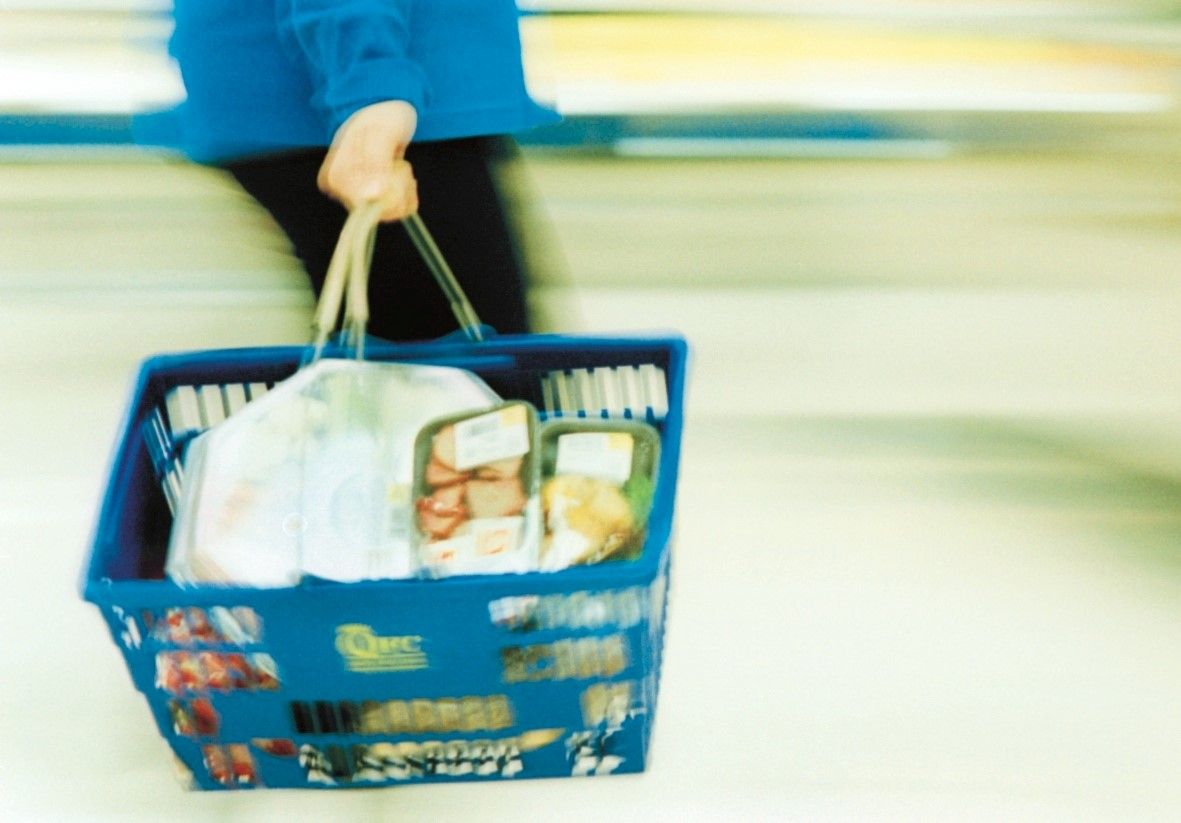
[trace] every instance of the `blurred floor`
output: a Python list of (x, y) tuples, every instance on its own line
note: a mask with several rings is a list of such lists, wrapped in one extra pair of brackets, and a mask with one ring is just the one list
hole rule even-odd
[(1181, 209), (1174, 143), (1165, 132), (1117, 132), (1071, 153), (976, 153), (941, 161), (642, 161), (529, 156), (527, 176), (556, 243), (541, 250), (553, 273), (534, 292), (558, 329), (682, 328), (695, 347), (668, 656), (651, 772), (636, 778), (420, 788), (330, 795), (188, 796), (172, 788), (165, 751), (97, 617), (73, 592), (126, 382), (137, 359), (160, 350), (302, 341), (311, 301), (273, 229), (225, 180), (190, 167), (129, 155), (104, 162), (0, 165), (0, 562), (4, 562), (0, 696), (0, 809), (5, 819), (219, 819), (281, 815), (294, 821), (385, 813), (418, 818), (518, 819), (526, 809), (561, 809), (563, 819), (1174, 819), (1181, 806), (1181, 720), (1173, 697), (1181, 691), (1181, 428), (1178, 317)]

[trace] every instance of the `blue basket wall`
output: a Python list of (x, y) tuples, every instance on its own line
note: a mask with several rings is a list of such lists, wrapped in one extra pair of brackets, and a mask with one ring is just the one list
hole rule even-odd
[[(298, 347), (200, 352), (150, 358), (141, 366), (121, 428), (82, 584), (83, 596), (99, 608), (161, 732), (200, 788), (371, 786), (437, 780), (480, 780), (639, 771), (645, 766), (658, 692), (683, 413), (686, 347), (680, 337), (588, 338), (531, 336), (494, 338), (480, 345), (461, 342), (371, 346), (369, 358), (462, 367), (480, 374), (502, 397), (531, 401), (547, 417), (643, 418), (657, 427), (663, 439), (658, 480), (645, 549), (639, 559), (546, 573), (337, 584), (312, 579), (290, 589), (201, 586), (180, 588), (162, 575), (170, 525), (170, 458), (147, 432), (164, 430), (166, 448), (180, 452), (184, 436), (167, 426), (166, 397), (178, 386), (275, 383), (293, 373), (305, 351)], [(189, 638), (167, 631), (167, 616), (218, 611), (247, 608), (262, 626), (256, 637), (211, 633)], [(275, 676), (181, 686), (157, 673), (194, 661), (210, 661), (204, 671), (243, 661)], [(177, 721), (197, 701), (214, 710), (216, 723), (197, 730)]]

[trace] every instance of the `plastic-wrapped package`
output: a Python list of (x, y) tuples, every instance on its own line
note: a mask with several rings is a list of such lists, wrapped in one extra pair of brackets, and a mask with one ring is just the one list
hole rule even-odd
[(542, 478), (541, 496), (546, 529), (540, 550), (540, 569), (554, 572), (572, 565), (632, 558), (642, 550), (655, 485), (660, 443), (659, 433), (649, 425), (636, 421), (548, 421), (541, 429)]
[(493, 407), (500, 399), (478, 376), (461, 369), (322, 358), (191, 443), (186, 462), (186, 475), (169, 549), (166, 571), (175, 582), (281, 587), (295, 585), (306, 575), (342, 582), (407, 577), (415, 572), (411, 548), (412, 511), (410, 504), (415, 438), (425, 423), (444, 415)]
[(537, 412), (529, 403), (514, 401), (477, 414), (466, 413), (435, 421), (424, 428), (417, 439), (413, 492), (417, 526), (415, 542), (420, 571), (424, 576), (437, 577), (466, 574), (521, 573), (536, 570), (540, 528), (540, 512), (538, 494), (539, 464), (536, 444)]

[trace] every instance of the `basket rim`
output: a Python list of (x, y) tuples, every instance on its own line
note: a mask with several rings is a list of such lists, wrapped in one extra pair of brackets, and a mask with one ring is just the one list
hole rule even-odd
[[(661, 349), (667, 358), (668, 412), (664, 421), (658, 487), (648, 525), (649, 533), (644, 552), (633, 562), (568, 568), (558, 572), (537, 571), (507, 575), (463, 575), (434, 580), (416, 578), (362, 581), (349, 583), (305, 579), (299, 586), (274, 589), (226, 585), (181, 586), (167, 579), (114, 579), (105, 573), (111, 554), (120, 550), (112, 535), (131, 471), (138, 424), (154, 382), (167, 375), (202, 368), (297, 367), (309, 347), (305, 345), (213, 349), (151, 355), (143, 360), (133, 376), (105, 475), (106, 480), (78, 584), (82, 599), (100, 606), (132, 601), (146, 605), (183, 601), (194, 603), (215, 602), (234, 592), (267, 601), (348, 587), (355, 592), (407, 592), (428, 586), (443, 598), (473, 589), (542, 594), (567, 590), (651, 583), (659, 575), (671, 548), (673, 506), (678, 478), (689, 346), (680, 333), (660, 331), (619, 335), (498, 335), (478, 344), (454, 337), (432, 342), (395, 344), (382, 341), (367, 343), (368, 360), (407, 362), (476, 358), (482, 362), (503, 358), (510, 364), (515, 354), (600, 355), (639, 349)], [(337, 348), (329, 356), (345, 352)]]

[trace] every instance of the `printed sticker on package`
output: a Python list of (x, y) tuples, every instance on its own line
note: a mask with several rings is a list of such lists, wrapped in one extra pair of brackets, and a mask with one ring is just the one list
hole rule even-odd
[(561, 435), (557, 441), (556, 475), (579, 475), (591, 477), (622, 485), (630, 478), (632, 471), (633, 438), (629, 434), (621, 432), (587, 432)]
[(530, 442), (526, 408), (521, 405), (512, 405), (505, 408), (455, 424), (455, 467), (462, 472), (475, 467), (521, 456), (529, 452)]

